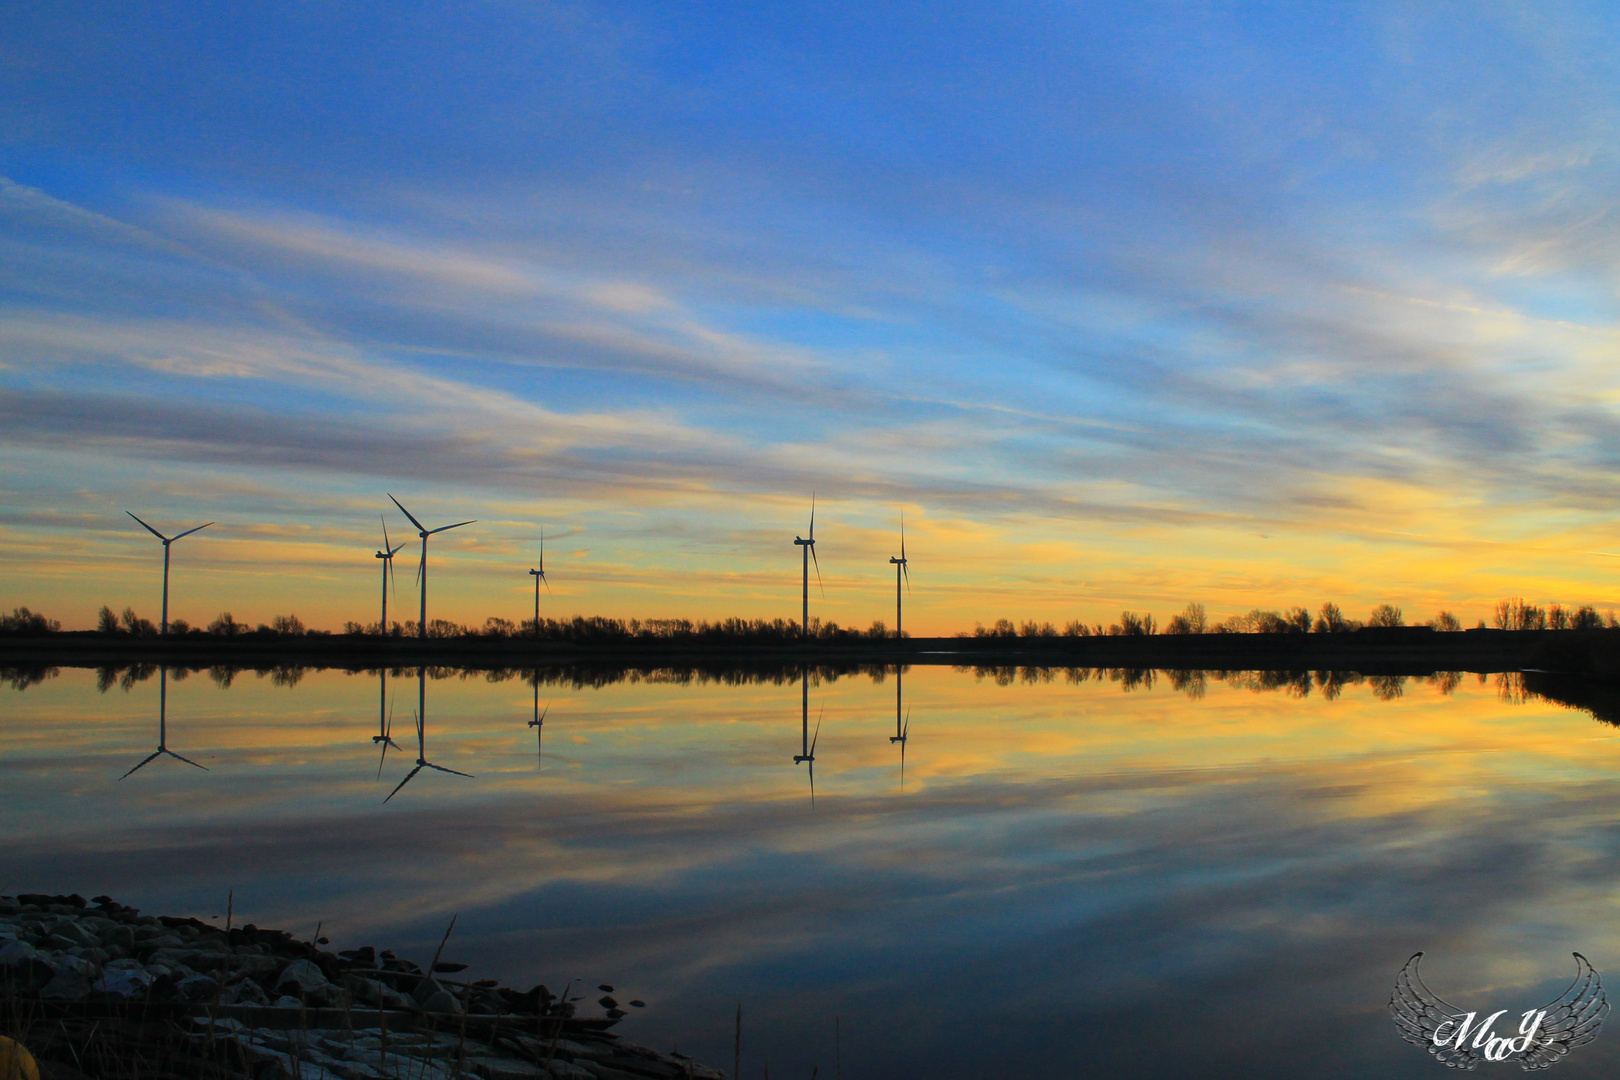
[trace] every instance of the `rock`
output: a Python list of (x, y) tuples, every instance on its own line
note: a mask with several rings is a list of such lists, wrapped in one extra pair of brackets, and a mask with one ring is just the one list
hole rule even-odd
[(90, 991), (96, 994), (103, 994), (126, 999), (143, 999), (147, 997), (154, 979), (150, 973), (139, 967), (133, 968), (111, 968), (103, 972), (102, 976), (91, 984)]
[(594, 1080), (597, 1074), (575, 1062), (565, 1061), (559, 1058), (554, 1058), (549, 1064), (549, 1075), (553, 1077), (565, 1078), (565, 1080)]
[(468, 1068), (486, 1080), (534, 1080), (549, 1075), (542, 1066), (517, 1058), (490, 1056), (468, 1057), (466, 1063)]
[(177, 981), (174, 988), (177, 995), (186, 1001), (197, 1002), (209, 1000), (219, 991), (219, 984), (210, 976), (198, 973), (193, 973)]
[(412, 1008), (414, 1003), (411, 998), (376, 980), (348, 974), (344, 980), (344, 985), (359, 1002), (375, 1007), (379, 1006), (390, 1009), (407, 1010)]
[(0, 947), (0, 984), (20, 992), (36, 989), (50, 982), (55, 973), (53, 966), (31, 945), (21, 940), (14, 940)]
[(332, 986), (319, 966), (310, 960), (295, 960), (287, 965), (277, 977), (275, 985), (278, 993), (289, 995), (306, 995)]
[(460, 1002), (450, 993), (446, 990), (441, 989), (429, 995), (421, 1004), (422, 1009), (426, 1012), (451, 1015), (458, 1015), (463, 1011)]
[(63, 957), (58, 961), (54, 975), (40, 992), (41, 999), (59, 1001), (81, 1001), (89, 995), (95, 975), (93, 968), (86, 960), (74, 957)]
[(277, 1007), (297, 1009), (303, 1007), (304, 1002), (299, 998), (288, 995), (284, 995), (277, 998), (272, 1004)]
[(270, 1004), (270, 999), (261, 986), (251, 978), (242, 978), (228, 986), (221, 998), (222, 1004), (235, 1004), (265, 1006)]

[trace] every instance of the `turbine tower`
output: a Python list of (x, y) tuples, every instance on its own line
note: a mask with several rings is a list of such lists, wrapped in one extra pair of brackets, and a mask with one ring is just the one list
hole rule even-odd
[[(383, 560), (382, 605), (381, 610), (380, 633), (385, 636), (388, 632), (387, 611), (389, 583), (393, 576), (392, 560), (405, 544), (391, 547), (386, 527), (386, 522), (380, 514), (385, 540), (384, 549), (375, 553), (375, 558)], [(397, 581), (395, 587), (397, 593)]]
[(903, 665), (896, 664), (896, 734), (888, 738), (891, 744), (900, 743), (900, 769), (901, 789), (904, 790), (904, 772), (906, 747), (909, 736), (909, 710), (905, 710), (903, 726), (902, 722), (903, 687)]
[(549, 700), (544, 712), (541, 711), (538, 702), (539, 674), (536, 670), (533, 684), (534, 690), (534, 718), (528, 722), (528, 726), (536, 729), (537, 735), (537, 772), (541, 770), (543, 766), (542, 750), (543, 730), (543, 725), (549, 712)]
[(425, 758), (425, 667), (419, 667), (419, 698), (416, 716), (416, 723), (418, 743), (418, 756), (414, 767), (396, 787), (384, 801), (389, 801), (412, 779), (424, 768), (428, 768), (455, 775), (470, 778), (470, 774), (465, 773), (432, 763)]
[(535, 578), (534, 615), (534, 636), (539, 637), (539, 598), (541, 582), (545, 583), (548, 594), (550, 590), (544, 569), (544, 533), (543, 528), (541, 532), (539, 561), (538, 567), (527, 572)]
[(896, 566), (896, 639), (902, 638), (902, 610), (901, 579), (904, 574), (906, 588), (909, 592), (909, 573), (905, 551), (903, 516), (902, 513), (900, 530), (901, 540), (901, 552), (899, 558), (891, 557), (889, 561)]
[(802, 613), (803, 621), (803, 633), (808, 638), (808, 579), (811, 562), (815, 559), (818, 584), (824, 599), (824, 590), (819, 573), (819, 561), (815, 555), (814, 519), (815, 507), (815, 497), (813, 493), (808, 539), (796, 536), (794, 544), (802, 547), (803, 565)]
[(179, 539), (205, 528), (215, 522), (210, 522), (185, 531), (173, 537), (166, 537), (141, 519), (127, 511), (125, 512), (160, 540), (164, 549), (164, 566), (162, 600), (161, 633), (166, 637), (168, 622), (168, 594), (170, 559), (170, 545)]
[(418, 580), (420, 588), (419, 638), (425, 639), (427, 635), (426, 608), (427, 574), (427, 541), (431, 535), (473, 523), (475, 519), (441, 527), (437, 529), (427, 530), (390, 492), (389, 497), (402, 512), (418, 529), (422, 545), (418, 573)]
[(379, 734), (372, 737), (373, 744), (380, 744), (381, 750), (379, 759), (378, 778), (380, 779), (388, 748), (401, 749), (391, 738), (392, 709), (387, 702), (387, 667), (379, 669), (380, 687), (379, 716)]
[(818, 720), (813, 737), (808, 724), (808, 668), (802, 665), (801, 670), (802, 693), (801, 698), (801, 752), (794, 756), (794, 764), (807, 763), (812, 806), (814, 804), (814, 751), (818, 742), (822, 716), (818, 712)]
[(159, 742), (158, 749), (118, 779), (124, 779), (160, 756), (166, 755), (205, 771), (207, 768), (168, 749), (166, 745), (166, 682), (167, 668), (164, 664), (160, 669), (160, 699)]

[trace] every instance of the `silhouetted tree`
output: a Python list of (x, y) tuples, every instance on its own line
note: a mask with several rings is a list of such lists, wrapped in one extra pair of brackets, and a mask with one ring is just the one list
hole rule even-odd
[(1340, 633), (1348, 631), (1352, 628), (1337, 605), (1332, 602), (1324, 602), (1321, 606), (1313, 630), (1318, 633)]
[(103, 605), (99, 610), (97, 632), (107, 635), (113, 635), (118, 633), (120, 628), (118, 617), (109, 606)]
[(1595, 609), (1589, 606), (1583, 606), (1575, 611), (1571, 619), (1571, 629), (1584, 630), (1598, 629), (1604, 626), (1604, 620)]
[(126, 607), (121, 617), (121, 623), (124, 631), (135, 636), (157, 636), (158, 628), (147, 619), (137, 616), (132, 608)]
[(1144, 636), (1156, 634), (1156, 625), (1153, 615), (1145, 613), (1140, 615), (1127, 610), (1122, 612), (1120, 621), (1109, 628), (1108, 632), (1110, 636)]
[(1400, 627), (1405, 625), (1401, 608), (1385, 603), (1375, 607), (1369, 617), (1367, 625), (1371, 627)]

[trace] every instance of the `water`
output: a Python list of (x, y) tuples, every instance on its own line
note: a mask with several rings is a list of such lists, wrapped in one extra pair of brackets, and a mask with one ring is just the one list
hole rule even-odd
[[(1105, 678), (998, 681), (944, 668), (910, 668), (904, 677), (903, 744), (896, 741), (895, 677), (692, 684), (637, 680), (593, 688), (541, 685), (540, 757), (529, 682), (453, 676), (424, 680), (426, 760), (471, 776), (424, 769), (385, 803), (415, 761), (416, 673), (386, 677), (396, 751), (379, 765), (379, 676), (315, 671), (290, 685), (246, 672), (225, 689), (204, 673), (166, 680), (166, 746), (208, 770), (163, 755), (119, 780), (158, 745), (159, 677), (98, 691), (96, 672), (70, 669), (26, 690), (3, 689), (5, 752), (0, 758), (0, 891), (105, 892), (150, 912), (221, 916), (234, 889), (237, 920), (330, 937), (336, 949), (371, 943), (426, 961), (453, 913), (460, 917), (445, 956), (514, 985), (606, 982), (649, 1004), (620, 1027), (628, 1036), (730, 1069), (734, 1008), (744, 1005), (744, 1076), (790, 1077), (866, 1077), (1403, 1077), (1441, 1074), (1439, 1066), (1398, 1040), (1384, 1007), (1397, 969), (1420, 948), (1431, 987), (1462, 1007), (1529, 1009), (1564, 990), (1578, 949), (1619, 980), (1620, 737), (1588, 713), (1521, 696), (1498, 677), (1349, 683), (1337, 697), (1267, 689), (1261, 676), (1130, 685)], [(1567, 1077), (1616, 1075), (1620, 1030), (1610, 1030), (1557, 1067)], [(804, 752), (814, 740), (814, 802)]]

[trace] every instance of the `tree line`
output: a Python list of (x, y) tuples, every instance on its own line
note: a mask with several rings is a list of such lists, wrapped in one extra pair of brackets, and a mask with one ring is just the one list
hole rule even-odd
[[(1314, 615), (1302, 606), (1276, 610), (1256, 609), (1217, 620), (1209, 617), (1203, 604), (1190, 603), (1161, 626), (1152, 613), (1126, 610), (1110, 625), (1072, 620), (1060, 627), (1047, 620), (1016, 623), (1004, 618), (956, 635), (963, 638), (1032, 638), (1262, 633), (1347, 633), (1367, 627), (1427, 626), (1437, 631), (1454, 632), (1464, 629), (1460, 618), (1445, 609), (1426, 621), (1408, 624), (1401, 607), (1386, 603), (1375, 606), (1364, 620), (1348, 618), (1336, 603), (1323, 602)], [(626, 619), (596, 616), (520, 620), (491, 617), (478, 626), (441, 619), (429, 620), (426, 636), (433, 638), (531, 638), (560, 642), (586, 642), (679, 640), (699, 642), (782, 643), (805, 640), (806, 634), (799, 621), (788, 619)], [(1601, 615), (1594, 606), (1538, 605), (1512, 597), (1496, 603), (1490, 625), (1503, 630), (1589, 630), (1620, 627), (1613, 610)], [(330, 636), (332, 632), (308, 628), (296, 614), (279, 615), (254, 627), (223, 612), (205, 626), (195, 627), (179, 617), (169, 622), (171, 637), (269, 638)], [(95, 630), (106, 636), (156, 637), (160, 627), (127, 606), (120, 614), (102, 605)], [(62, 632), (60, 622), (19, 606), (8, 615), (0, 612), (0, 636), (37, 636)], [(823, 641), (855, 641), (893, 637), (883, 621), (874, 621), (867, 629), (845, 628), (832, 621), (812, 617), (808, 638)], [(417, 637), (417, 622), (409, 620), (389, 624), (346, 622), (341, 633), (356, 636)], [(1488, 627), (1482, 618), (1476, 628)]]

